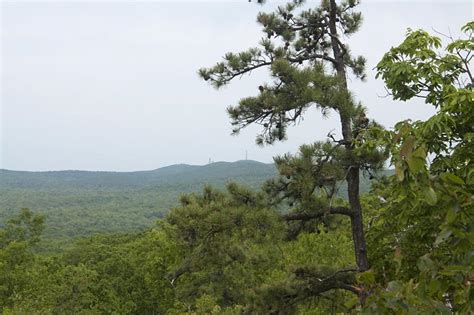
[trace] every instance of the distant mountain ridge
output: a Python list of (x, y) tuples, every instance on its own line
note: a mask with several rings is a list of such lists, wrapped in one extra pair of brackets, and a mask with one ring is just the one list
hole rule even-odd
[[(267, 180), (277, 175), (276, 165), (247, 160), (233, 162), (217, 162), (200, 166), (196, 165), (178, 164), (147, 171), (123, 172), (91, 171), (76, 171), (72, 170), (35, 172), (25, 171), (15, 171), (0, 169), (0, 226), (23, 207), (45, 214), (46, 218), (45, 236), (48, 244), (54, 244), (53, 239), (64, 245), (75, 237), (101, 233), (120, 233), (137, 231), (152, 227), (158, 218), (162, 217), (173, 207), (177, 205), (181, 194), (201, 191), (206, 184), (222, 189), (230, 182), (236, 182), (257, 189)], [(361, 176), (361, 192), (369, 191), (370, 181), (366, 178)], [(340, 188), (340, 195), (344, 197), (346, 189), (344, 183)], [(390, 174), (394, 171), (387, 171), (386, 174)]]
[(236, 162), (218, 162), (201, 166), (181, 164), (168, 166), (154, 170), (130, 172), (67, 171), (51, 171), (39, 172), (0, 170), (0, 226), (4, 223), (5, 219), (12, 216), (22, 208), (28, 208), (46, 215), (46, 223), (45, 236), (48, 240), (47, 244), (54, 244), (53, 239), (65, 245), (71, 238), (99, 233), (120, 233), (137, 231), (152, 227), (158, 218), (162, 217), (173, 207), (177, 205), (181, 194), (201, 191), (205, 185), (211, 185), (221, 189), (231, 181), (257, 188), (266, 180), (276, 175), (275, 165), (251, 161), (238, 161)]
[(0, 172), (4, 171), (9, 172), (36, 173), (51, 173), (74, 172), (101, 173), (123, 174), (130, 173), (162, 172), (166, 172), (167, 170), (180, 171), (185, 171), (189, 169), (205, 168), (212, 167), (219, 165), (273, 165), (273, 163), (266, 163), (254, 160), (239, 160), (235, 161), (219, 161), (201, 165), (198, 165), (183, 163), (172, 164), (156, 168), (157, 169), (143, 170), (129, 171), (89, 170), (70, 169), (56, 170), (33, 171), (27, 170), (13, 170), (2, 168), (0, 168)]
[[(250, 176), (272, 176), (276, 174), (276, 170), (274, 165), (250, 160), (242, 160), (234, 162), (216, 162), (202, 166), (198, 165), (178, 164), (162, 167), (154, 170), (125, 172), (68, 170), (58, 171), (16, 171), (0, 169), (0, 187), (54, 187), (60, 189), (67, 187), (99, 187), (116, 188), (120, 187), (139, 188), (167, 184), (177, 184), (188, 183), (192, 181), (202, 182), (208, 180), (212, 183), (216, 180), (220, 180), (234, 178), (240, 178)], [(58, 188), (58, 181), (62, 184)]]

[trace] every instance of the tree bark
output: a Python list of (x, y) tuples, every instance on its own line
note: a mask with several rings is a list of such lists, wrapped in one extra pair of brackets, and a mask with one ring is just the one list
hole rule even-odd
[[(363, 219), (359, 196), (359, 175), (360, 169), (353, 156), (351, 115), (345, 103), (340, 105), (342, 105), (339, 111), (343, 138), (345, 145), (350, 157), (350, 165), (347, 166), (347, 174), (346, 178), (348, 185), (348, 193), (350, 208), (352, 213), (351, 220), (352, 234), (357, 265), (360, 271), (364, 271), (369, 268), (368, 264), (366, 244), (363, 228)], [(343, 52), (337, 39), (338, 35), (336, 26), (337, 10), (336, 0), (330, 0), (329, 28), (337, 75), (339, 76), (342, 90), (346, 93), (348, 93), (345, 65)]]

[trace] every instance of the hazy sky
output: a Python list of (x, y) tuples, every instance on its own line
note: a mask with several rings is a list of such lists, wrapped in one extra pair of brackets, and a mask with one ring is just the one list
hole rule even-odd
[[(262, 148), (255, 145), (256, 128), (249, 128), (236, 137), (230, 135), (231, 127), (225, 111), (226, 106), (236, 104), (241, 97), (258, 94), (257, 86), (266, 78), (266, 72), (257, 72), (217, 92), (195, 74), (200, 67), (213, 65), (225, 52), (242, 50), (255, 45), (262, 36), (254, 18), (258, 11), (275, 9), (276, 0), (262, 7), (243, 0), (231, 1), (117, 1), (1, 1), (1, 151), (0, 168), (20, 170), (49, 170), (72, 169), (122, 171), (152, 169), (175, 163), (205, 164), (210, 158), (215, 161), (243, 160), (247, 149), (249, 159), (270, 162), (274, 155), (295, 151), (300, 144), (323, 139), (329, 131), (340, 128), (336, 115), (323, 120), (316, 110), (310, 110), (302, 124), (289, 130), (289, 140)], [(432, 113), (432, 109), (421, 102), (397, 103), (379, 96), (386, 94), (382, 83), (374, 79), (373, 68), (386, 50), (401, 42), (408, 27), (439, 31), (457, 36), (462, 25), (473, 18), (472, 1), (435, 1), (431, 2), (363, 1), (359, 8), (365, 17), (361, 31), (349, 40), (353, 53), (364, 55), (368, 60), (368, 80), (364, 83), (350, 81), (350, 87), (369, 110), (369, 115), (388, 127), (403, 119), (424, 119)], [(320, 1), (307, 1), (314, 5)]]

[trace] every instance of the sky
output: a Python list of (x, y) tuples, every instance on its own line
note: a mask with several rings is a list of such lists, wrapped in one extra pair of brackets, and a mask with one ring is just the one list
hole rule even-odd
[[(258, 11), (272, 11), (282, 1), (270, 1), (267, 5), (259, 6), (243, 0), (147, 1), (4, 1), (0, 2), (1, 33), (0, 100), (0, 168), (35, 171), (72, 169), (125, 171), (154, 169), (172, 164), (182, 163), (203, 165), (211, 161), (233, 161), (247, 158), (270, 163), (273, 156), (296, 151), (301, 144), (325, 139), (328, 132), (340, 129), (336, 113), (324, 119), (316, 109), (310, 109), (300, 125), (290, 128), (287, 141), (261, 148), (254, 143), (258, 128), (250, 127), (236, 136), (231, 135), (231, 125), (225, 110), (227, 106), (237, 104), (240, 98), (258, 94), (258, 86), (267, 79), (267, 71), (257, 71), (217, 91), (197, 76), (197, 69), (214, 65), (227, 52), (236, 52), (255, 46), (263, 35), (255, 20)], [(460, 27), (474, 17), (472, 1), (447, 1), (365, 1), (358, 7), (364, 17), (364, 24), (359, 32), (347, 40), (353, 53), (367, 57), (367, 82), (349, 79), (349, 86), (356, 96), (368, 109), (369, 115), (388, 128), (405, 119), (425, 119), (434, 113), (433, 108), (421, 101), (393, 102), (386, 94), (383, 83), (375, 78), (374, 67), (386, 51), (402, 41), (407, 28), (437, 31), (458, 37)], [(317, 5), (318, 1), (308, 1), (308, 5)]]

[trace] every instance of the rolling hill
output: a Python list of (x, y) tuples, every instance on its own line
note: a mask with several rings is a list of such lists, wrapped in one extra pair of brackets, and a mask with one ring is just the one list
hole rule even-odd
[(224, 187), (226, 183), (232, 181), (256, 187), (277, 173), (273, 164), (266, 164), (254, 161), (238, 161), (233, 163), (227, 162), (218, 162), (202, 166), (181, 164), (169, 166), (150, 171), (124, 172), (61, 171), (33, 172), (0, 170), (0, 223), (17, 212), (20, 208), (28, 208), (46, 215), (45, 237), (49, 239), (63, 239), (100, 233), (111, 233), (136, 231), (150, 227), (172, 207), (177, 204), (180, 194), (188, 192), (200, 191), (204, 185), (209, 184), (218, 187)]
[[(239, 161), (235, 162), (218, 162), (202, 166), (179, 164), (148, 171), (126, 172), (59, 171), (35, 172), (0, 170), (0, 224), (22, 208), (27, 208), (46, 215), (46, 228), (44, 234), (49, 244), (54, 240), (64, 242), (72, 238), (100, 233), (118, 233), (139, 231), (150, 227), (172, 207), (178, 203), (179, 196), (184, 193), (201, 191), (206, 184), (221, 188), (231, 181), (257, 188), (266, 180), (276, 175), (276, 170), (273, 164), (266, 164), (254, 161)], [(367, 179), (362, 179), (361, 191), (367, 191), (370, 184)]]

